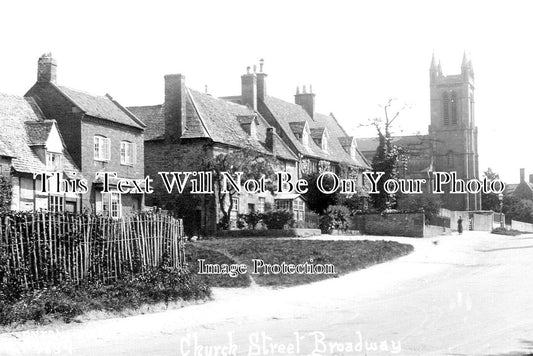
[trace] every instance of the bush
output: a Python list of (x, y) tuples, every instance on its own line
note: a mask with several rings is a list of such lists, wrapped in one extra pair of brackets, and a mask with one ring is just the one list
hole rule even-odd
[(513, 236), (520, 235), (521, 233), (520, 231), (512, 229), (508, 230), (505, 228), (501, 227), (497, 227), (490, 232), (494, 234)]
[(285, 210), (281, 210), (272, 210), (263, 214), (263, 221), (265, 225), (266, 225), (268, 229), (283, 229), (286, 227), (291, 227), (294, 225), (294, 221), (292, 212)]
[(350, 214), (350, 210), (345, 206), (335, 205), (337, 206), (332, 206), (327, 210), (325, 214), (320, 217), (320, 228), (323, 233), (329, 233), (333, 230), (341, 230), (345, 231), (348, 227), (348, 223), (347, 219)]
[[(257, 226), (261, 221), (263, 218), (263, 214), (258, 212), (253, 211), (247, 214), (240, 214), (238, 215), (238, 219), (242, 219), (246, 225), (252, 229), (253, 230), (255, 230)], [(247, 226), (242, 226), (245, 227)]]

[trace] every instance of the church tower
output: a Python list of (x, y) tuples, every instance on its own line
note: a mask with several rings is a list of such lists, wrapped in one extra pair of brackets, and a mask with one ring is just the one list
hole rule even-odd
[[(472, 63), (464, 53), (461, 68), (461, 74), (453, 75), (443, 75), (441, 64), (433, 56), (430, 67), (430, 93), (431, 123), (429, 127), (429, 133), (433, 148), (433, 165), (434, 171), (449, 172), (457, 172), (457, 177), (466, 180), (479, 178), (477, 139), (478, 132), (475, 124), (474, 97), (474, 73)], [(461, 211), (466, 210), (481, 210), (481, 194), (448, 194), (449, 188), (446, 188), (443, 198), (443, 204), (445, 208)]]

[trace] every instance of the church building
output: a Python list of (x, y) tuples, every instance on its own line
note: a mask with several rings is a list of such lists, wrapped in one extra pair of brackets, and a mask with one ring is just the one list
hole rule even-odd
[[(471, 60), (464, 54), (460, 74), (450, 75), (444, 75), (440, 62), (433, 56), (430, 67), (430, 123), (427, 135), (395, 136), (392, 141), (397, 145), (405, 148), (409, 159), (406, 176), (432, 178), (432, 172), (457, 172), (457, 177), (466, 181), (470, 179), (479, 179), (478, 152), (478, 131), (475, 124), (474, 73)], [(448, 194), (449, 188), (446, 188), (442, 199), (444, 207), (451, 210), (464, 211), (470, 211), (481, 210), (481, 194)], [(357, 143), (360, 150), (371, 162), (379, 143), (377, 136), (370, 138), (358, 138)]]

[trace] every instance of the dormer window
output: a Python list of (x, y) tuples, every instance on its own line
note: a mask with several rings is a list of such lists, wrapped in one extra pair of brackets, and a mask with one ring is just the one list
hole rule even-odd
[(356, 160), (356, 149), (355, 140), (353, 140), (350, 148), (350, 155), (353, 160)]
[(62, 153), (46, 152), (46, 166), (47, 170), (54, 171), (61, 171), (62, 169)]
[(323, 151), (327, 152), (328, 150), (328, 139), (327, 135), (324, 134), (322, 138), (321, 147)]

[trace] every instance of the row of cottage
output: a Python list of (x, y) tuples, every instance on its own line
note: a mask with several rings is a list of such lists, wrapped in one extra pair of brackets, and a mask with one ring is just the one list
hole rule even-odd
[[(149, 106), (124, 107), (109, 95), (98, 96), (57, 84), (57, 62), (49, 53), (38, 59), (37, 81), (23, 97), (0, 94), (0, 159), (2, 174), (12, 181), (12, 210), (87, 211), (117, 217), (152, 206), (165, 207), (171, 206), (175, 196), (167, 194), (158, 180), (154, 180), (154, 194), (119, 194), (116, 190), (117, 179), (142, 179), (147, 175), (153, 177), (163, 171), (199, 170), (198, 153), (210, 157), (244, 147), (276, 158), (280, 168), (301, 176), (303, 168), (317, 171), (320, 164), (326, 163), (335, 170), (345, 165), (358, 175), (370, 168), (369, 163), (359, 151), (354, 137), (348, 135), (332, 114), (326, 115), (315, 112), (315, 95), (310, 88), (297, 91), (293, 104), (267, 94), (267, 78), (261, 59), (259, 71), (247, 69), (247, 73), (241, 76), (241, 95), (220, 98), (188, 88), (183, 75), (173, 74), (164, 76), (164, 104)], [(238, 195), (233, 203), (235, 212), (261, 211), (268, 207), (283, 207), (293, 210), (297, 219), (305, 219), (305, 202), (295, 194), (268, 194)], [(204, 196), (195, 206), (187, 208), (189, 229), (213, 230), (220, 215), (215, 196)], [(71, 181), (82, 178), (88, 183), (87, 194), (43, 192), (41, 178), (34, 173), (60, 171), (62, 180)], [(103, 192), (103, 179), (99, 172), (116, 172), (118, 177), (109, 179), (111, 191)]]

